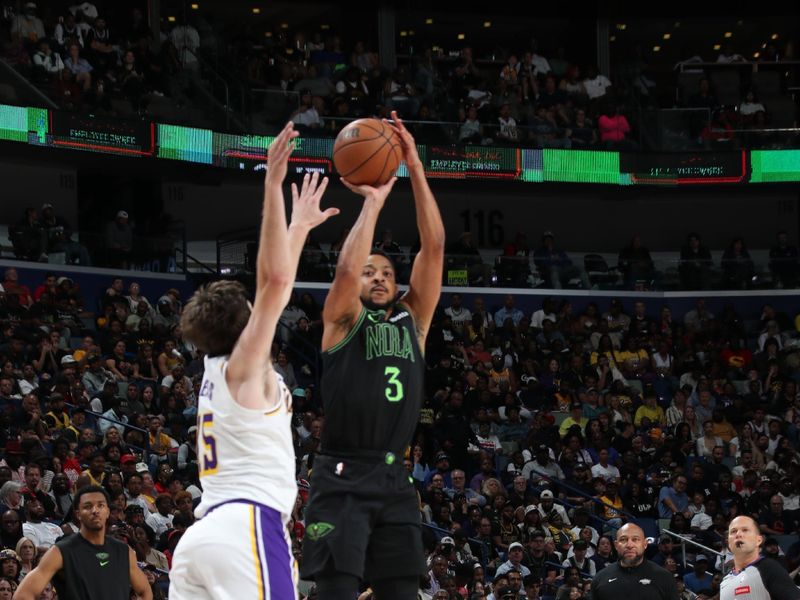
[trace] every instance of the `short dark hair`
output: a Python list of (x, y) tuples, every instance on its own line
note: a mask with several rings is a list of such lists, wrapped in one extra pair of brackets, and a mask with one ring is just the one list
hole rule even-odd
[(77, 491), (74, 497), (73, 502), (73, 507), (80, 507), (80, 501), (83, 495), (94, 493), (98, 493), (103, 495), (105, 499), (107, 504), (110, 505), (111, 503), (110, 497), (106, 489), (100, 486), (94, 485), (89, 485), (81, 488)]
[(377, 248), (372, 248), (369, 253), (369, 256), (374, 256), (372, 255), (380, 256), (386, 259), (390, 264), (393, 270), (396, 272), (396, 266), (394, 261), (391, 256), (381, 249)]
[(184, 338), (192, 342), (201, 350), (210, 356), (222, 356), (230, 354), (250, 317), (250, 311), (248, 307), (246, 289), (240, 282), (224, 280), (213, 282), (198, 289), (186, 305), (181, 318), (181, 326)]

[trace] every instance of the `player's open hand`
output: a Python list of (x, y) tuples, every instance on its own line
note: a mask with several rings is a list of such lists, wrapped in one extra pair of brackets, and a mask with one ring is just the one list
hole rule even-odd
[(339, 209), (332, 207), (325, 210), (320, 210), (320, 201), (328, 184), (328, 178), (324, 176), (320, 182), (318, 171), (312, 175), (306, 174), (299, 190), (295, 183), (291, 183), (292, 198), (293, 199), (291, 225), (312, 229), (316, 227), (331, 217), (340, 213)]
[(421, 165), (421, 163), (414, 138), (404, 125), (402, 121), (398, 116), (396, 111), (391, 111), (392, 121), (384, 119), (384, 123), (391, 127), (397, 135), (400, 141), (403, 153), (403, 159), (409, 169), (416, 166)]
[(368, 185), (355, 185), (349, 182), (345, 178), (340, 178), (341, 182), (349, 189), (355, 193), (364, 197), (366, 202), (374, 203), (380, 210), (398, 178), (392, 177), (388, 182), (380, 186), (376, 187)]
[(288, 164), (288, 160), (295, 146), (294, 139), (299, 136), (299, 132), (294, 131), (293, 124), (290, 120), (270, 145), (268, 149), (268, 156), (267, 169), (265, 179), (265, 183), (275, 183), (281, 185), (287, 173)]

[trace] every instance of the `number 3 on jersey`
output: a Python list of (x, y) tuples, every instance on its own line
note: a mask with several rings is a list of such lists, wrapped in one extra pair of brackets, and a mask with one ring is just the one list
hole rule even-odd
[(211, 432), (213, 428), (213, 413), (202, 413), (200, 423), (200, 434), (199, 439), (202, 444), (202, 448), (200, 453), (202, 462), (200, 476), (209, 475), (216, 473), (218, 469), (217, 451), (216, 440)]
[(398, 378), (400, 374), (400, 369), (397, 367), (387, 366), (385, 369), (384, 375), (388, 377), (387, 383), (388, 385), (385, 389), (385, 397), (390, 402), (398, 402), (402, 400), (404, 396), (404, 389), (402, 383)]

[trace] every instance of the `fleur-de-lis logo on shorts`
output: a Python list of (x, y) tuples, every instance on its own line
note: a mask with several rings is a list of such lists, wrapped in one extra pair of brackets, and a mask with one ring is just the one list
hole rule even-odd
[(316, 541), (329, 534), (334, 530), (335, 526), (329, 523), (323, 522), (309, 524), (306, 528), (306, 536), (312, 541)]

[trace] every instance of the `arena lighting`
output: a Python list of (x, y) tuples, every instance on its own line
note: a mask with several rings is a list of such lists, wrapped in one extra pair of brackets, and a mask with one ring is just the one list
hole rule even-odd
[(609, 39), (611, 43), (612, 42), (616, 41), (616, 39), (617, 39), (615, 35), (611, 35)]
[(767, 44), (765, 43), (764, 42), (761, 46), (762, 49), (766, 49)]
[(289, 28), (289, 24), (284, 22), (280, 24), (281, 29), (287, 29)]
[(755, 52), (753, 55), (754, 58), (759, 58), (760, 56), (760, 52)]
[(662, 35), (662, 39), (665, 40), (670, 40), (671, 38), (671, 34), (669, 33), (665, 33)]
[(779, 35), (778, 33), (774, 33), (771, 35), (771, 39), (774, 40), (778, 39)]
[(172, 23), (176, 21), (176, 17), (174, 16), (168, 16), (167, 18), (168, 22)]
[(265, 37), (269, 38), (272, 37), (273, 33), (270, 31), (265, 31)]
[(400, 37), (406, 37), (408, 34), (409, 33), (405, 30), (401, 30), (399, 33)]
[(415, 31), (413, 30), (409, 30), (408, 33), (409, 36), (413, 36), (415, 35)]
[(258, 7), (253, 7), (252, 9), (252, 13), (257, 15), (261, 13), (261, 9)]
[(731, 38), (733, 34), (729, 31), (728, 31), (724, 33), (724, 37), (727, 38)]
[(491, 21), (486, 21), (483, 23), (483, 27), (486, 28), (490, 28), (492, 25)]
[(428, 25), (432, 25), (434, 21), (433, 20), (432, 18), (426, 18), (425, 20), (425, 24)]
[(460, 40), (464, 40), (466, 36), (465, 35), (464, 33), (460, 33), (457, 35), (457, 39)]
[(661, 49), (662, 48), (658, 45), (654, 46), (653, 47), (653, 52), (659, 52)]
[(616, 26), (617, 29), (622, 31), (626, 30), (627, 26), (625, 23), (620, 23), (616, 24)]
[(193, 3), (189, 6), (191, 6), (191, 9), (196, 10), (200, 9), (199, 8), (199, 4), (195, 3)]
[(321, 30), (326, 31), (330, 29), (330, 25), (326, 23), (327, 24), (321, 24), (320, 27)]
[(713, 50), (720, 50), (721, 46), (720, 44), (716, 44), (713, 46)]

